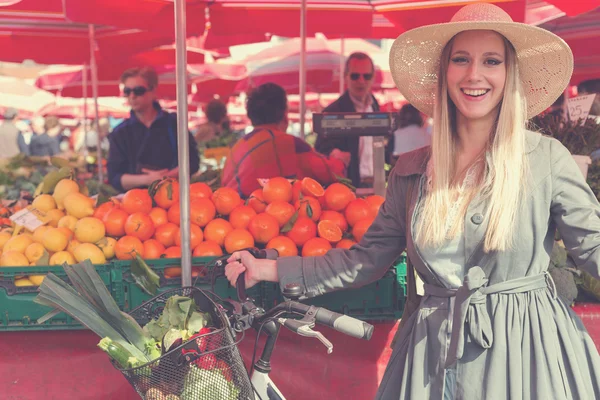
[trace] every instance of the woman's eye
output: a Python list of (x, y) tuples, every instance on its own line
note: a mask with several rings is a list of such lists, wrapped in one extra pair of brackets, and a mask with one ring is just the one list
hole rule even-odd
[(495, 66), (499, 65), (503, 62), (502, 61), (495, 59), (489, 59), (485, 61), (485, 64)]
[(466, 57), (455, 57), (451, 59), (452, 62), (458, 64), (462, 64), (468, 62), (468, 61)]

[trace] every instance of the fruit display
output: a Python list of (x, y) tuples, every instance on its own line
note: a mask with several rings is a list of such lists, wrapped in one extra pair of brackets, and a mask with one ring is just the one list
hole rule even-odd
[[(73, 264), (88, 259), (94, 264), (103, 264), (112, 259), (125, 260), (181, 257), (179, 182), (169, 177), (156, 182), (147, 189), (131, 189), (121, 196), (102, 199), (98, 196), (92, 198), (62, 169), (58, 179), (45, 177), (36, 191), (37, 195), (28, 208), (37, 210), (44, 225), (31, 230), (15, 225), (3, 215), (5, 225), (0, 232), (0, 267)], [(334, 248), (349, 248), (360, 240), (374, 219), (383, 201), (381, 196), (358, 198), (349, 187), (340, 183), (334, 183), (325, 188), (311, 178), (291, 181), (281, 177), (262, 181), (263, 187), (244, 200), (234, 189), (224, 187), (214, 190), (203, 181), (190, 184), (190, 242), (193, 257), (214, 257), (249, 247), (276, 248), (281, 256), (319, 256)], [(21, 286), (39, 285), (40, 276), (18, 278), (14, 284)], [(171, 268), (168, 272), (171, 277), (181, 275), (180, 268)]]

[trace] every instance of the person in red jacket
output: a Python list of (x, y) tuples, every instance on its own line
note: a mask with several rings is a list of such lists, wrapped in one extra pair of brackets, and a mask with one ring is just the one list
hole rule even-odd
[(273, 83), (267, 83), (258, 87), (250, 93), (246, 103), (247, 115), (255, 129), (240, 139), (233, 147), (224, 167), (222, 175), (222, 186), (235, 189), (243, 196), (248, 196), (255, 190), (261, 187), (258, 180), (281, 176), (289, 179), (309, 177), (314, 179), (323, 184), (328, 184), (336, 180), (336, 175), (343, 175), (344, 164), (336, 160), (330, 160), (318, 153), (307, 143), (302, 139), (286, 133), (288, 124), (287, 113), (287, 99), (285, 89)]

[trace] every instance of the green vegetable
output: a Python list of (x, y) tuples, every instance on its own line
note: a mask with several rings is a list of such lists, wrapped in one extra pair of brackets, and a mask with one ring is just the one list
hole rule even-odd
[(135, 281), (138, 286), (147, 293), (151, 295), (156, 295), (157, 291), (160, 286), (160, 279), (158, 275), (154, 272), (140, 256), (136, 254), (136, 257), (132, 260), (130, 270), (131, 270), (131, 274)]
[(196, 304), (191, 298), (180, 296), (171, 296), (167, 301), (161, 315), (158, 319), (153, 320), (144, 326), (144, 331), (150, 336), (158, 341), (162, 341), (166, 334), (172, 330), (178, 331), (179, 338), (186, 340), (201, 329), (211, 323), (210, 315), (207, 313), (198, 312)]
[(228, 381), (219, 369), (215, 369), (209, 370), (201, 369), (192, 364), (184, 380), (184, 388), (179, 399), (184, 400), (210, 399), (229, 400), (236, 400), (240, 393), (239, 388), (232, 382)]
[(118, 343), (116, 343), (111, 339), (109, 337), (105, 337), (98, 342), (98, 347), (104, 351), (122, 368), (131, 368), (130, 364), (132, 360), (138, 360), (132, 356), (130, 352)]

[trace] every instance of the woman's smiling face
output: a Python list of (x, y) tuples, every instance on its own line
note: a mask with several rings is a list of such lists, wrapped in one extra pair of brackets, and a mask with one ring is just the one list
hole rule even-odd
[(455, 36), (450, 53), (450, 58), (447, 70), (447, 77), (448, 93), (458, 112), (467, 120), (473, 121), (487, 118), (491, 116), (495, 118), (503, 97), (506, 75), (506, 59), (504, 39), (501, 35), (493, 31), (485, 30), (463, 31)]

